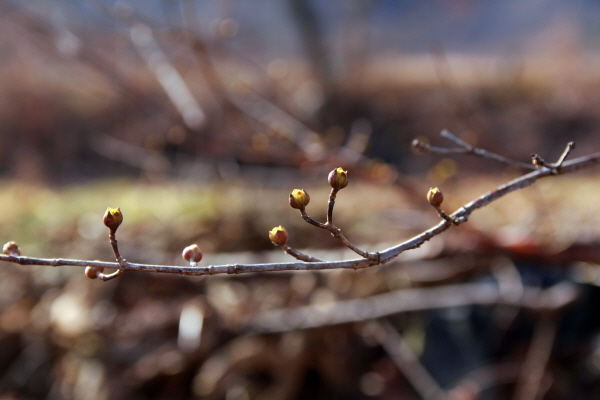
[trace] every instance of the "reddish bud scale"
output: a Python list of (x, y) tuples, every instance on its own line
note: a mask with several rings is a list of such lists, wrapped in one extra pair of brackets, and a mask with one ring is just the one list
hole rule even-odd
[(431, 188), (428, 193), (427, 195), (427, 199), (431, 205), (435, 207), (439, 207), (442, 203), (444, 199), (444, 197), (441, 191), (436, 187), (437, 188)]
[(123, 220), (123, 216), (119, 207), (115, 209), (111, 208), (107, 208), (103, 218), (103, 223), (114, 233), (121, 224)]
[(342, 168), (338, 167), (330, 172), (328, 177), (328, 181), (330, 185), (333, 189), (339, 190), (345, 188), (348, 184), (347, 171), (343, 170)]
[(290, 194), (289, 198), (289, 202), (291, 207), (297, 209), (302, 209), (309, 204), (310, 198), (307, 192), (302, 189), (294, 189)]
[(288, 238), (287, 231), (281, 226), (273, 228), (270, 232), (269, 230), (269, 237), (272, 242), (276, 245), (280, 246), (284, 246), (287, 242)]
[(182, 252), (182, 256), (186, 261), (191, 262), (197, 262), (201, 261), (203, 255), (198, 246), (198, 245), (194, 244), (185, 248)]

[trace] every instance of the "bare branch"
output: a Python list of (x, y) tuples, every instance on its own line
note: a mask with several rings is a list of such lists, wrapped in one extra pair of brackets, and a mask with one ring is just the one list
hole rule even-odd
[(399, 313), (446, 308), (469, 305), (495, 305), (499, 304), (541, 310), (559, 309), (575, 301), (578, 296), (578, 290), (575, 285), (567, 283), (558, 284), (547, 289), (532, 287), (523, 288), (521, 296), (506, 296), (504, 288), (501, 290), (498, 285), (490, 283), (466, 283), (427, 288), (402, 289), (361, 299), (357, 299), (277, 310), (268, 311), (252, 316), (249, 322), (249, 330), (269, 333), (311, 328), (355, 322), (360, 322)]
[(532, 154), (531, 156), (532, 160), (532, 164), (538, 167), (543, 167), (550, 168), (553, 174), (557, 174), (562, 167), (566, 158), (575, 147), (575, 142), (569, 142), (561, 155), (558, 160), (554, 163), (549, 163), (545, 161), (542, 157), (537, 154)]
[(552, 350), (558, 324), (547, 315), (543, 315), (537, 325), (524, 363), (521, 368), (520, 378), (517, 384), (513, 400), (535, 400), (543, 398), (540, 391), (545, 370)]
[(432, 146), (417, 139), (412, 142), (412, 146), (417, 150), (425, 153), (444, 154), (470, 154), (478, 157), (495, 161), (506, 165), (513, 166), (525, 169), (532, 170), (537, 168), (533, 164), (516, 161), (488, 151), (484, 149), (472, 146), (466, 142), (460, 139), (447, 130), (443, 130), (440, 134), (442, 137), (451, 141), (459, 146), (459, 148), (449, 148)]
[[(234, 274), (255, 272), (303, 270), (352, 269), (365, 268), (388, 263), (406, 250), (416, 248), (455, 225), (444, 219), (436, 225), (408, 240), (397, 245), (376, 253), (369, 253), (365, 258), (337, 261), (325, 261), (305, 263), (295, 262), (288, 263), (242, 264), (221, 265), (202, 267), (190, 267), (125, 263), (121, 267), (118, 263), (114, 263), (80, 260), (31, 258), (20, 256), (0, 255), (0, 261), (15, 263), (23, 265), (45, 265), (54, 266), (67, 265), (83, 267), (90, 266), (120, 269), (124, 272), (135, 271), (170, 273), (197, 276), (219, 274)], [(571, 173), (582, 169), (591, 167), (600, 163), (600, 153), (595, 153), (590, 155), (564, 162), (559, 170), (546, 167), (542, 167), (503, 185), (487, 193), (468, 203), (449, 216), (456, 225), (466, 222), (471, 214), (476, 210), (483, 207), (513, 191), (530, 186), (540, 179), (549, 176)]]
[(411, 384), (416, 391), (425, 400), (440, 400), (446, 397), (444, 391), (427, 370), (426, 370), (401, 334), (387, 321), (381, 321), (379, 324), (385, 332), (382, 338), (380, 338), (380, 343), (386, 351), (392, 360)]

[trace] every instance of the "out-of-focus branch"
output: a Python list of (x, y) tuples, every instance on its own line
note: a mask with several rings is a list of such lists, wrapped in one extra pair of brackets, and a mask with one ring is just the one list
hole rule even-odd
[(557, 328), (557, 324), (546, 314), (541, 317), (536, 327), (534, 333), (526, 358), (521, 368), (520, 378), (517, 384), (513, 399), (516, 400), (536, 400), (542, 398), (541, 391), (542, 382), (546, 368), (552, 349)]
[(154, 74), (157, 80), (176, 108), (187, 126), (192, 129), (198, 129), (202, 127), (206, 121), (206, 117), (204, 112), (199, 104), (192, 94), (187, 84), (177, 70), (172, 64), (162, 50), (154, 38), (151, 28), (143, 23), (137, 23), (131, 27), (131, 39), (141, 57), (143, 58), (149, 68)]
[(548, 289), (529, 287), (524, 288), (521, 297), (506, 296), (503, 289), (492, 283), (467, 283), (428, 288), (402, 289), (361, 299), (357, 299), (269, 311), (252, 316), (248, 329), (260, 332), (277, 332), (364, 321), (399, 313), (473, 305), (494, 305), (499, 304), (540, 310), (559, 309), (575, 301), (578, 296), (578, 290), (575, 285), (567, 283), (558, 284)]
[(385, 333), (380, 339), (380, 343), (386, 351), (392, 360), (411, 384), (416, 391), (425, 400), (440, 400), (445, 398), (444, 391), (421, 363), (401, 334), (387, 321), (381, 321), (379, 324), (383, 329)]

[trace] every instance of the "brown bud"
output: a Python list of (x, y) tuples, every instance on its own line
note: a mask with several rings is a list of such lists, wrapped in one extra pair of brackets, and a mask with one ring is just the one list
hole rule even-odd
[(281, 226), (277, 227), (275, 227), (270, 231), (269, 232), (269, 237), (271, 241), (275, 244), (279, 246), (284, 246), (287, 242), (288, 238), (287, 231)]
[(115, 209), (111, 208), (107, 208), (105, 213), (103, 219), (104, 224), (114, 233), (121, 224), (123, 220), (123, 216), (119, 207)]
[(302, 209), (309, 204), (310, 198), (307, 192), (302, 189), (294, 189), (290, 194), (289, 198), (289, 202), (291, 207), (297, 209)]
[(104, 268), (102, 267), (98, 267), (86, 266), (85, 270), (85, 274), (87, 278), (91, 279), (95, 279), (98, 278), (99, 274), (103, 272)]
[(182, 257), (187, 261), (189, 262), (193, 262), (197, 263), (197, 262), (201, 261), (203, 255), (200, 249), (196, 243), (185, 248), (184, 249), (182, 253)]
[(21, 254), (17, 243), (13, 241), (8, 241), (10, 242), (5, 243), (3, 247), (3, 254), (11, 256), (20, 256)]
[(430, 188), (430, 189), (427, 195), (427, 199), (431, 205), (437, 208), (441, 205), (444, 199), (442, 192), (436, 187), (437, 188)]
[(339, 167), (329, 173), (328, 180), (329, 183), (332, 188), (338, 190), (345, 188), (348, 184), (347, 171), (345, 171)]

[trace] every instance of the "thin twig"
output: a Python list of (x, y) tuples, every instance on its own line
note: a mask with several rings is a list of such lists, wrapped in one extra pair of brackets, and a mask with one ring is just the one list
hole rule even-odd
[[(301, 262), (281, 263), (220, 265), (204, 267), (188, 267), (126, 263), (124, 267), (125, 271), (139, 271), (169, 273), (184, 275), (194, 275), (233, 274), (255, 272), (303, 270), (352, 269), (365, 268), (390, 262), (404, 251), (418, 247), (435, 236), (449, 229), (454, 225), (445, 220), (431, 228), (402, 243), (377, 253), (370, 253), (376, 256), (371, 259), (362, 258), (349, 260), (306, 263)], [(540, 168), (503, 185), (481, 196), (465, 205), (449, 216), (459, 224), (466, 222), (471, 214), (476, 210), (485, 206), (509, 193), (532, 185), (538, 180), (548, 176), (553, 176), (553, 170), (549, 168)], [(0, 260), (25, 265), (48, 265), (52, 266), (67, 265), (84, 267), (89, 266), (112, 268), (120, 268), (118, 263), (99, 262), (84, 260), (48, 259), (0, 255)], [(600, 153), (595, 153), (590, 155), (564, 162), (557, 174), (562, 175), (594, 166), (600, 163)]]
[(329, 224), (333, 224), (333, 208), (334, 210), (336, 196), (339, 189), (332, 188), (331, 192), (330, 193), (328, 205), (327, 219), (327, 223)]
[(445, 392), (421, 363), (404, 338), (388, 321), (384, 320), (379, 323), (385, 333), (384, 337), (380, 338), (380, 343), (392, 360), (411, 384), (417, 393), (425, 400), (439, 400), (445, 398)]
[(575, 142), (569, 142), (561, 155), (558, 160), (554, 163), (549, 163), (545, 161), (542, 157), (537, 154), (532, 154), (531, 156), (533, 165), (539, 168), (543, 167), (550, 168), (553, 174), (557, 174), (560, 169), (561, 169), (564, 162), (566, 158), (575, 147)]
[(324, 260), (319, 259), (303, 253), (295, 249), (290, 247), (286, 244), (285, 244), (281, 246), (280, 246), (284, 251), (286, 253), (290, 255), (299, 260), (307, 262), (321, 262)]
[(251, 331), (271, 333), (365, 321), (400, 313), (474, 305), (504, 305), (539, 310), (554, 310), (562, 308), (576, 300), (579, 294), (577, 286), (569, 283), (558, 284), (547, 289), (540, 289), (536, 287), (525, 287), (520, 297), (509, 297), (496, 284), (484, 282), (448, 285), (439, 287), (402, 289), (361, 299), (356, 299), (268, 311), (249, 316), (248, 327)]
[(546, 368), (552, 349), (558, 324), (551, 319), (549, 315), (543, 315), (537, 325), (531, 343), (521, 370), (520, 378), (515, 389), (514, 400), (536, 400), (540, 398), (540, 389)]
[(510, 159), (505, 157), (488, 151), (484, 149), (472, 146), (454, 135), (449, 130), (442, 130), (440, 134), (443, 138), (451, 141), (459, 146), (459, 148), (449, 148), (432, 146), (417, 139), (412, 142), (412, 146), (417, 150), (425, 153), (444, 154), (470, 154), (478, 157), (495, 161), (506, 165), (513, 166), (525, 169), (532, 170), (536, 169), (536, 167), (530, 163), (526, 163)]
[[(334, 203), (331, 199), (331, 194), (328, 207), (328, 222), (322, 223), (315, 220), (306, 214), (305, 208), (300, 209), (302, 218), (311, 225), (327, 230), (345, 246), (362, 257), (369, 260), (378, 261), (379, 257), (378, 253), (370, 253), (359, 248), (353, 244), (342, 234), (341, 229), (331, 222)], [(335, 197), (332, 189), (332, 195)]]

